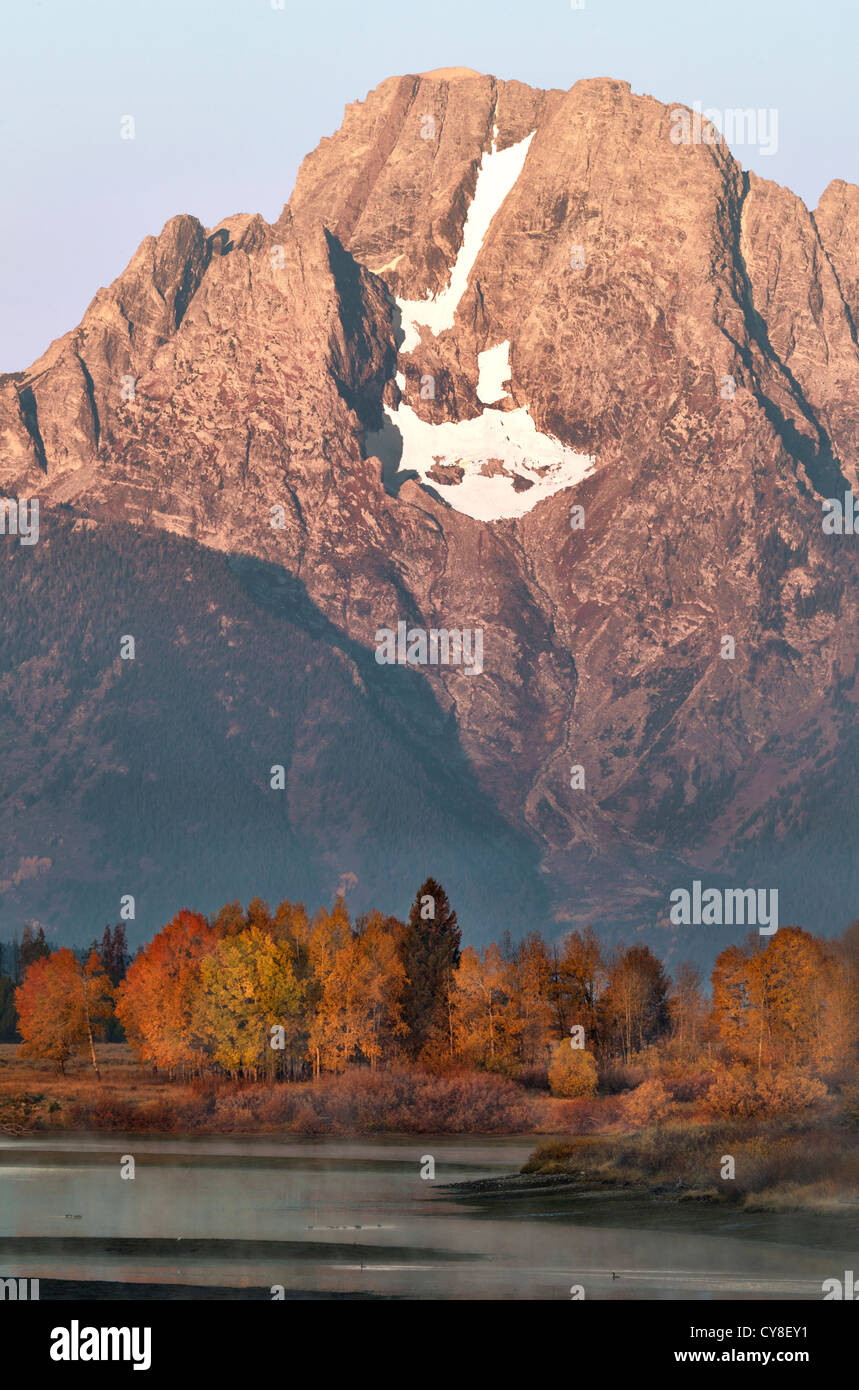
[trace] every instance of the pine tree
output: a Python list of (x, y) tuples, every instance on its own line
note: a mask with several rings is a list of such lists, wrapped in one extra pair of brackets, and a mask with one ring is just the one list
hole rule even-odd
[(50, 948), (46, 940), (43, 927), (39, 925), (38, 932), (34, 932), (32, 924), (26, 923), (24, 929), (21, 944), (19, 950), (19, 969), (22, 977), (28, 967), (37, 960), (50, 956)]
[[(124, 923), (119, 923), (112, 930), (109, 924), (105, 926), (100, 945), (94, 946), (113, 988), (117, 988), (124, 978), (129, 961)], [(107, 1026), (106, 1041), (113, 1042), (125, 1040), (125, 1033), (117, 1017), (112, 1016)]]
[(113, 939), (110, 925), (106, 925), (103, 934), (101, 942), (97, 949), (104, 968), (113, 983), (117, 983), (113, 978), (114, 974), (113, 963)]
[(109, 924), (105, 927), (101, 942), (98, 946), (92, 948), (97, 950), (105, 970), (114, 986), (118, 986), (125, 975), (129, 960), (124, 923), (119, 923), (112, 930)]
[(128, 947), (124, 922), (114, 926), (112, 948), (112, 965), (111, 980), (116, 987), (125, 976), (130, 960), (130, 955)]
[(453, 1009), (454, 973), (460, 962), (461, 931), (444, 889), (435, 879), (429, 877), (419, 889), (411, 909), (404, 941), (403, 959), (407, 980), (403, 1004), (403, 1019), (407, 1029), (405, 1045), (411, 1058), (432, 1061), (453, 1055)]
[(8, 1042), (16, 1040), (18, 1019), (14, 999), (15, 986), (13, 980), (8, 976), (0, 974), (0, 1042)]

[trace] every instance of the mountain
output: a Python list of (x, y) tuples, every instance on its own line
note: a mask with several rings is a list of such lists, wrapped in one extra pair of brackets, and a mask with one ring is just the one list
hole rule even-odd
[[(177, 713), (166, 654), (171, 626), (200, 643), (202, 617), (178, 623), (179, 581), (165, 594), (157, 565), (187, 566), (209, 605), (242, 633), (232, 665), (300, 735), (319, 810), (308, 819), (296, 782), (275, 839), (246, 808), (267, 742), (262, 704), (234, 700), (230, 737), (216, 706), (228, 677), (215, 659), (183, 666), (181, 708), (209, 750), (189, 774), (193, 807), (163, 785), (141, 801), (115, 781), (110, 815), (77, 794), (64, 803), (35, 751), (30, 787), (7, 787), (0, 923), (21, 915), (21, 863), (52, 860), (29, 884), (28, 911), (73, 915), (98, 897), (44, 847), (56, 824), (88, 844), (109, 900), (123, 889), (153, 822), (162, 838), (152, 873), (166, 886), (185, 882), (192, 906), (217, 906), (215, 887), (181, 872), (184, 837), (198, 815), (221, 877), (237, 883), (258, 852), (288, 894), (299, 841), (311, 863), (336, 865), (386, 909), (400, 910), (427, 869), (472, 895), (463, 921), (473, 940), (541, 925), (557, 933), (587, 921), (649, 941), (664, 955), (709, 957), (732, 931), (668, 924), (668, 893), (691, 883), (780, 889), (780, 918), (829, 932), (856, 915), (859, 887), (851, 830), (856, 814), (857, 536), (824, 532), (825, 501), (859, 489), (859, 188), (834, 181), (812, 214), (792, 192), (743, 171), (720, 139), (676, 143), (677, 111), (606, 78), (547, 93), (459, 68), (383, 81), (303, 163), (291, 199), (274, 225), (244, 214), (209, 229), (184, 214), (144, 241), (120, 279), (97, 294), (80, 324), (26, 371), (0, 380), (0, 484), (6, 495), (41, 499), (40, 545), (3, 540), (35, 616), (9, 645), (8, 688), (32, 690), (18, 714), (32, 749), (63, 745), (56, 710), (83, 739), (65, 751), (74, 787), (137, 756), (137, 787), (148, 777), (114, 670), (120, 636), (155, 621), (162, 649), (145, 701), (164, 748)], [(379, 630), (481, 630), (483, 667), (378, 665)], [(73, 580), (42, 557), (61, 544), (70, 564), (107, 577), (121, 552), (124, 579), (105, 602), (97, 681), (81, 615), (55, 597)], [(289, 654), (307, 642), (325, 675), (320, 709)], [(326, 763), (326, 749), (348, 749), (351, 734), (377, 756)], [(260, 756), (231, 763), (225, 749), (236, 737)], [(78, 636), (59, 645), (52, 609)], [(336, 675), (347, 668), (352, 690), (341, 706)], [(234, 784), (236, 815), (214, 813)], [(53, 708), (37, 691), (59, 682)]]

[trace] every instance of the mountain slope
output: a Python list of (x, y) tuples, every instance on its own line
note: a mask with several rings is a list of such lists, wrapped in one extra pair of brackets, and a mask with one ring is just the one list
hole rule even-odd
[[(341, 635), (282, 571), (239, 557), (229, 561), (181, 538), (119, 524), (92, 526), (59, 509), (51, 514), (37, 546), (27, 549), (6, 538), (0, 592), (6, 634), (0, 659), (0, 735), (7, 750), (0, 815), (0, 935), (9, 936), (34, 916), (60, 941), (85, 942), (118, 916), (123, 894), (136, 898), (130, 941), (144, 940), (183, 904), (209, 912), (233, 897), (302, 898), (313, 908), (345, 887), (354, 912), (377, 906), (404, 913), (423, 874), (436, 865), (469, 919), (482, 925), (489, 896), (498, 892), (518, 918), (541, 921), (545, 913), (534, 845), (508, 827), (476, 786), (451, 725), (416, 672), (396, 670), (393, 685), (368, 653)], [(121, 638), (135, 638), (134, 659), (121, 659)], [(272, 768), (283, 768), (283, 791), (272, 786)]]

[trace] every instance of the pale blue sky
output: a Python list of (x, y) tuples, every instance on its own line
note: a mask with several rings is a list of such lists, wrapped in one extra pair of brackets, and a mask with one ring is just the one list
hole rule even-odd
[[(538, 86), (567, 88), (581, 77), (606, 76), (628, 80), (635, 91), (706, 108), (777, 108), (780, 149), (769, 158), (748, 147), (735, 151), (745, 167), (793, 187), (812, 207), (833, 176), (859, 183), (855, 99), (859, 6), (850, 0), (586, 0), (584, 10), (573, 10), (569, 0), (287, 0), (283, 11), (258, 0), (28, 0), (4, 14), (0, 92), (3, 212), (0, 222), (0, 372), (24, 368), (57, 336), (76, 324), (96, 290), (119, 274), (140, 241), (178, 211), (196, 214), (206, 225), (237, 211), (258, 211), (273, 220), (290, 194), (300, 158), (340, 124), (344, 106), (390, 75), (458, 64)], [(135, 116), (136, 140), (120, 140), (121, 117)]]

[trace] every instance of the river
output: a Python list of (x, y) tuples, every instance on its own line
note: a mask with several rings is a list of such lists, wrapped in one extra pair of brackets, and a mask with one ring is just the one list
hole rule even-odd
[[(418, 1299), (570, 1299), (575, 1287), (597, 1299), (821, 1299), (821, 1281), (850, 1267), (850, 1240), (830, 1221), (600, 1197), (509, 1197), (487, 1201), (444, 1190), (446, 1184), (516, 1173), (537, 1142), (528, 1136), (494, 1138), (389, 1136), (358, 1138), (108, 1136), (61, 1133), (0, 1139), (0, 1275), (65, 1281), (67, 1298), (98, 1284), (126, 1285), (123, 1296), (171, 1298), (207, 1287), (211, 1296), (272, 1298), (281, 1285), (286, 1296), (369, 1296)], [(435, 1179), (421, 1177), (428, 1155), (435, 1161)], [(130, 1157), (134, 1159), (134, 1179), (120, 1176)]]

